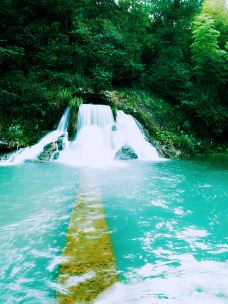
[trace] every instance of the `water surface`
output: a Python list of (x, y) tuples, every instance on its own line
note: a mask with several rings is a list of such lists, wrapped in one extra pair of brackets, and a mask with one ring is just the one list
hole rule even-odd
[(228, 205), (228, 164), (226, 160), (206, 160), (155, 162), (131, 161), (123, 162), (124, 166), (109, 168), (79, 168), (52, 163), (46, 164), (27, 164), (9, 167), (0, 167), (0, 250), (1, 254), (0, 265), (0, 303), (29, 303), (34, 304), (55, 303), (56, 282), (61, 255), (65, 242), (67, 228), (76, 197), (88, 192), (92, 194), (89, 199), (93, 201), (93, 193), (98, 193), (103, 203), (113, 245), (120, 282), (100, 296), (96, 303), (104, 304), (135, 303), (140, 304), (193, 303), (222, 304), (228, 302), (228, 247), (227, 243)]
[(65, 243), (65, 239), (70, 213), (75, 201), (75, 194), (77, 187), (77, 172), (70, 167), (65, 167), (55, 164), (23, 164), (25, 165), (6, 167), (0, 167), (0, 250), (1, 254), (0, 265), (0, 303), (30, 303), (34, 304), (51, 303), (55, 303), (55, 285), (57, 274), (57, 267), (60, 261), (62, 249)]
[(117, 170), (102, 180), (106, 214), (113, 243), (120, 280), (124, 284), (118, 284), (105, 295), (98, 303), (138, 303), (142, 304), (171, 303), (205, 303), (209, 304), (228, 303), (228, 232), (227, 228), (228, 220), (228, 160), (209, 159), (197, 161), (174, 161), (150, 164), (134, 161), (128, 168)]

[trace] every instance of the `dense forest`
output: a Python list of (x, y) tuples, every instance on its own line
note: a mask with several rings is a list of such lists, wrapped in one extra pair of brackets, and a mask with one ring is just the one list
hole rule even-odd
[[(0, 62), (1, 66), (0, 113), (0, 139), (7, 141), (10, 146), (17, 147), (34, 143), (43, 133), (54, 126), (67, 103), (73, 106), (79, 102), (73, 93), (79, 89), (96, 92), (107, 90), (119, 92), (141, 96), (141, 101), (146, 100), (148, 108), (152, 112), (158, 110), (165, 115), (169, 108), (169, 113), (163, 120), (177, 119), (178, 128), (172, 130), (206, 142), (227, 143), (228, 125), (228, 100), (227, 96), (228, 62), (228, 8), (225, 0), (146, 0), (142, 1), (132, 0), (39, 0), (2, 0), (0, 14)], [(166, 132), (160, 133), (161, 138), (168, 134), (169, 126)]]

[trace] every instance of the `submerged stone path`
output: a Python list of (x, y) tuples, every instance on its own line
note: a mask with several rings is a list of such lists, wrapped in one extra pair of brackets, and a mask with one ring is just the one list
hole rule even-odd
[(115, 261), (113, 253), (112, 246), (107, 226), (104, 216), (104, 212), (100, 201), (96, 199), (92, 201), (91, 199), (84, 194), (83, 194), (78, 197), (77, 203), (73, 210), (67, 235), (67, 242), (62, 255), (64, 261), (60, 267), (60, 271), (58, 283), (63, 286), (63, 292), (58, 292), (58, 303), (62, 304), (85, 303), (93, 303), (96, 297), (103, 291), (117, 281), (117, 274), (115, 268)]

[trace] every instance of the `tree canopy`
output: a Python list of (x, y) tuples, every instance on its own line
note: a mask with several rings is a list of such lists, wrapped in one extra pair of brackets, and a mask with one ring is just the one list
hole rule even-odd
[[(6, 138), (14, 143), (19, 141), (21, 145), (31, 143), (44, 131), (53, 126), (64, 105), (70, 101), (73, 92), (80, 88), (94, 91), (131, 88), (149, 91), (165, 99), (167, 103), (179, 106), (194, 119), (195, 129), (204, 136), (212, 137), (223, 140), (227, 131), (228, 106), (226, 101), (227, 95), (227, 19), (228, 14), (224, 0), (208, 0), (203, 3), (199, 0), (146, 0), (142, 1), (132, 0), (56, 0), (2, 0), (0, 14), (0, 62), (1, 66), (0, 113), (0, 138)], [(211, 129), (211, 134), (207, 134), (208, 125)], [(204, 127), (197, 130), (199, 122)]]

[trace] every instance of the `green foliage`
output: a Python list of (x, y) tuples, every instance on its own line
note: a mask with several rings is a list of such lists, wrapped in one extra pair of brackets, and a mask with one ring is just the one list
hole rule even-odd
[[(197, 82), (190, 85), (188, 96), (184, 95), (184, 98), (181, 103), (186, 106), (186, 109), (190, 110), (193, 116), (195, 116), (201, 125), (200, 135), (210, 137), (207, 130), (210, 129), (210, 136), (220, 139), (224, 138), (227, 131), (228, 106), (225, 100), (227, 100), (228, 60), (228, 55), (227, 50), (222, 49), (222, 44), (219, 38), (225, 34), (219, 30), (224, 30), (222, 25), (226, 21), (221, 17), (221, 23), (218, 23), (218, 16), (228, 14), (223, 1), (218, 0), (213, 3), (210, 1), (206, 1), (202, 13), (195, 19), (194, 24), (192, 50), (192, 55), (193, 69)], [(222, 2), (225, 13), (221, 13), (221, 6), (217, 6), (222, 4)], [(217, 21), (213, 19), (217, 17)]]
[(174, 109), (173, 105), (168, 104), (162, 99), (147, 92), (127, 90), (123, 92), (116, 92), (116, 105), (118, 109), (122, 109), (127, 113), (135, 116), (138, 120), (145, 127), (145, 131), (148, 137), (153, 141), (157, 141), (162, 145), (175, 147), (176, 150), (180, 150), (182, 153), (182, 157), (188, 157), (197, 153), (203, 152), (204, 145), (201, 139), (198, 138), (191, 120), (186, 114), (183, 108), (177, 107)]
[[(57, 118), (69, 103), (76, 110), (81, 101), (74, 98), (74, 92), (80, 89), (94, 91), (120, 89), (136, 89), (122, 106), (144, 122), (152, 134), (162, 139), (166, 136), (170, 141), (168, 131), (179, 136), (181, 131), (189, 135), (198, 134), (203, 137), (224, 141), (227, 130), (227, 52), (227, 27), (228, 13), (225, 7), (225, 0), (208, 0), (203, 2), (198, 0), (151, 0), (147, 1), (125, 0), (116, 1), (112, 0), (57, 0), (28, 1), (20, 0), (2, 0), (0, 14), (0, 139), (7, 139), (14, 147), (33, 143), (48, 129), (54, 128)], [(140, 93), (139, 89), (152, 92), (160, 97), (152, 97), (147, 93)], [(183, 136), (183, 142), (187, 143), (189, 139)], [(166, 132), (158, 135), (162, 127)], [(76, 126), (71, 125), (72, 135)], [(206, 132), (210, 127), (210, 133)]]
[(11, 124), (7, 133), (7, 138), (9, 145), (10, 146), (14, 147), (16, 146), (17, 148), (22, 145), (23, 146), (27, 144), (27, 142), (25, 136), (23, 127), (19, 124)]
[(195, 22), (194, 21), (195, 28), (193, 32), (193, 37), (194, 41), (192, 45), (192, 49), (193, 53), (192, 59), (194, 63), (194, 68), (196, 77), (199, 82), (205, 83), (208, 85), (212, 85), (219, 82), (224, 82), (224, 75), (225, 63), (223, 60), (224, 51), (219, 49), (218, 40), (220, 33), (216, 30), (214, 24), (214, 20), (209, 16), (204, 14), (200, 14), (197, 18)]
[[(200, 6), (200, 1), (194, 0), (181, 1), (177, 0), (173, 1), (169, 0), (161, 0), (157, 1), (150, 1), (151, 5), (147, 8), (151, 10), (151, 24), (150, 28), (151, 36), (150, 48), (145, 50), (144, 54), (145, 62), (147, 65), (147, 84), (152, 90), (160, 95), (175, 101), (177, 100), (180, 93), (185, 89), (186, 85), (191, 79), (191, 69), (189, 59), (189, 48), (191, 36), (191, 31), (192, 19), (199, 10)], [(150, 50), (150, 55), (145, 53)]]
[(225, 46), (228, 40), (228, 16), (227, 1), (225, 0), (208, 0), (204, 2), (204, 6), (203, 11), (206, 15), (207, 14), (213, 18), (215, 28), (220, 34), (218, 42), (219, 42), (219, 47), (224, 50), (225, 50)]
[(78, 109), (83, 102), (83, 99), (81, 98), (71, 98), (69, 104), (69, 106), (73, 109), (79, 110)]
[(70, 139), (73, 139), (75, 135), (77, 128), (77, 121), (78, 111), (80, 106), (83, 102), (83, 99), (81, 98), (73, 98), (75, 97), (71, 98), (69, 104), (71, 108), (70, 117), (69, 125), (68, 130), (68, 134)]

